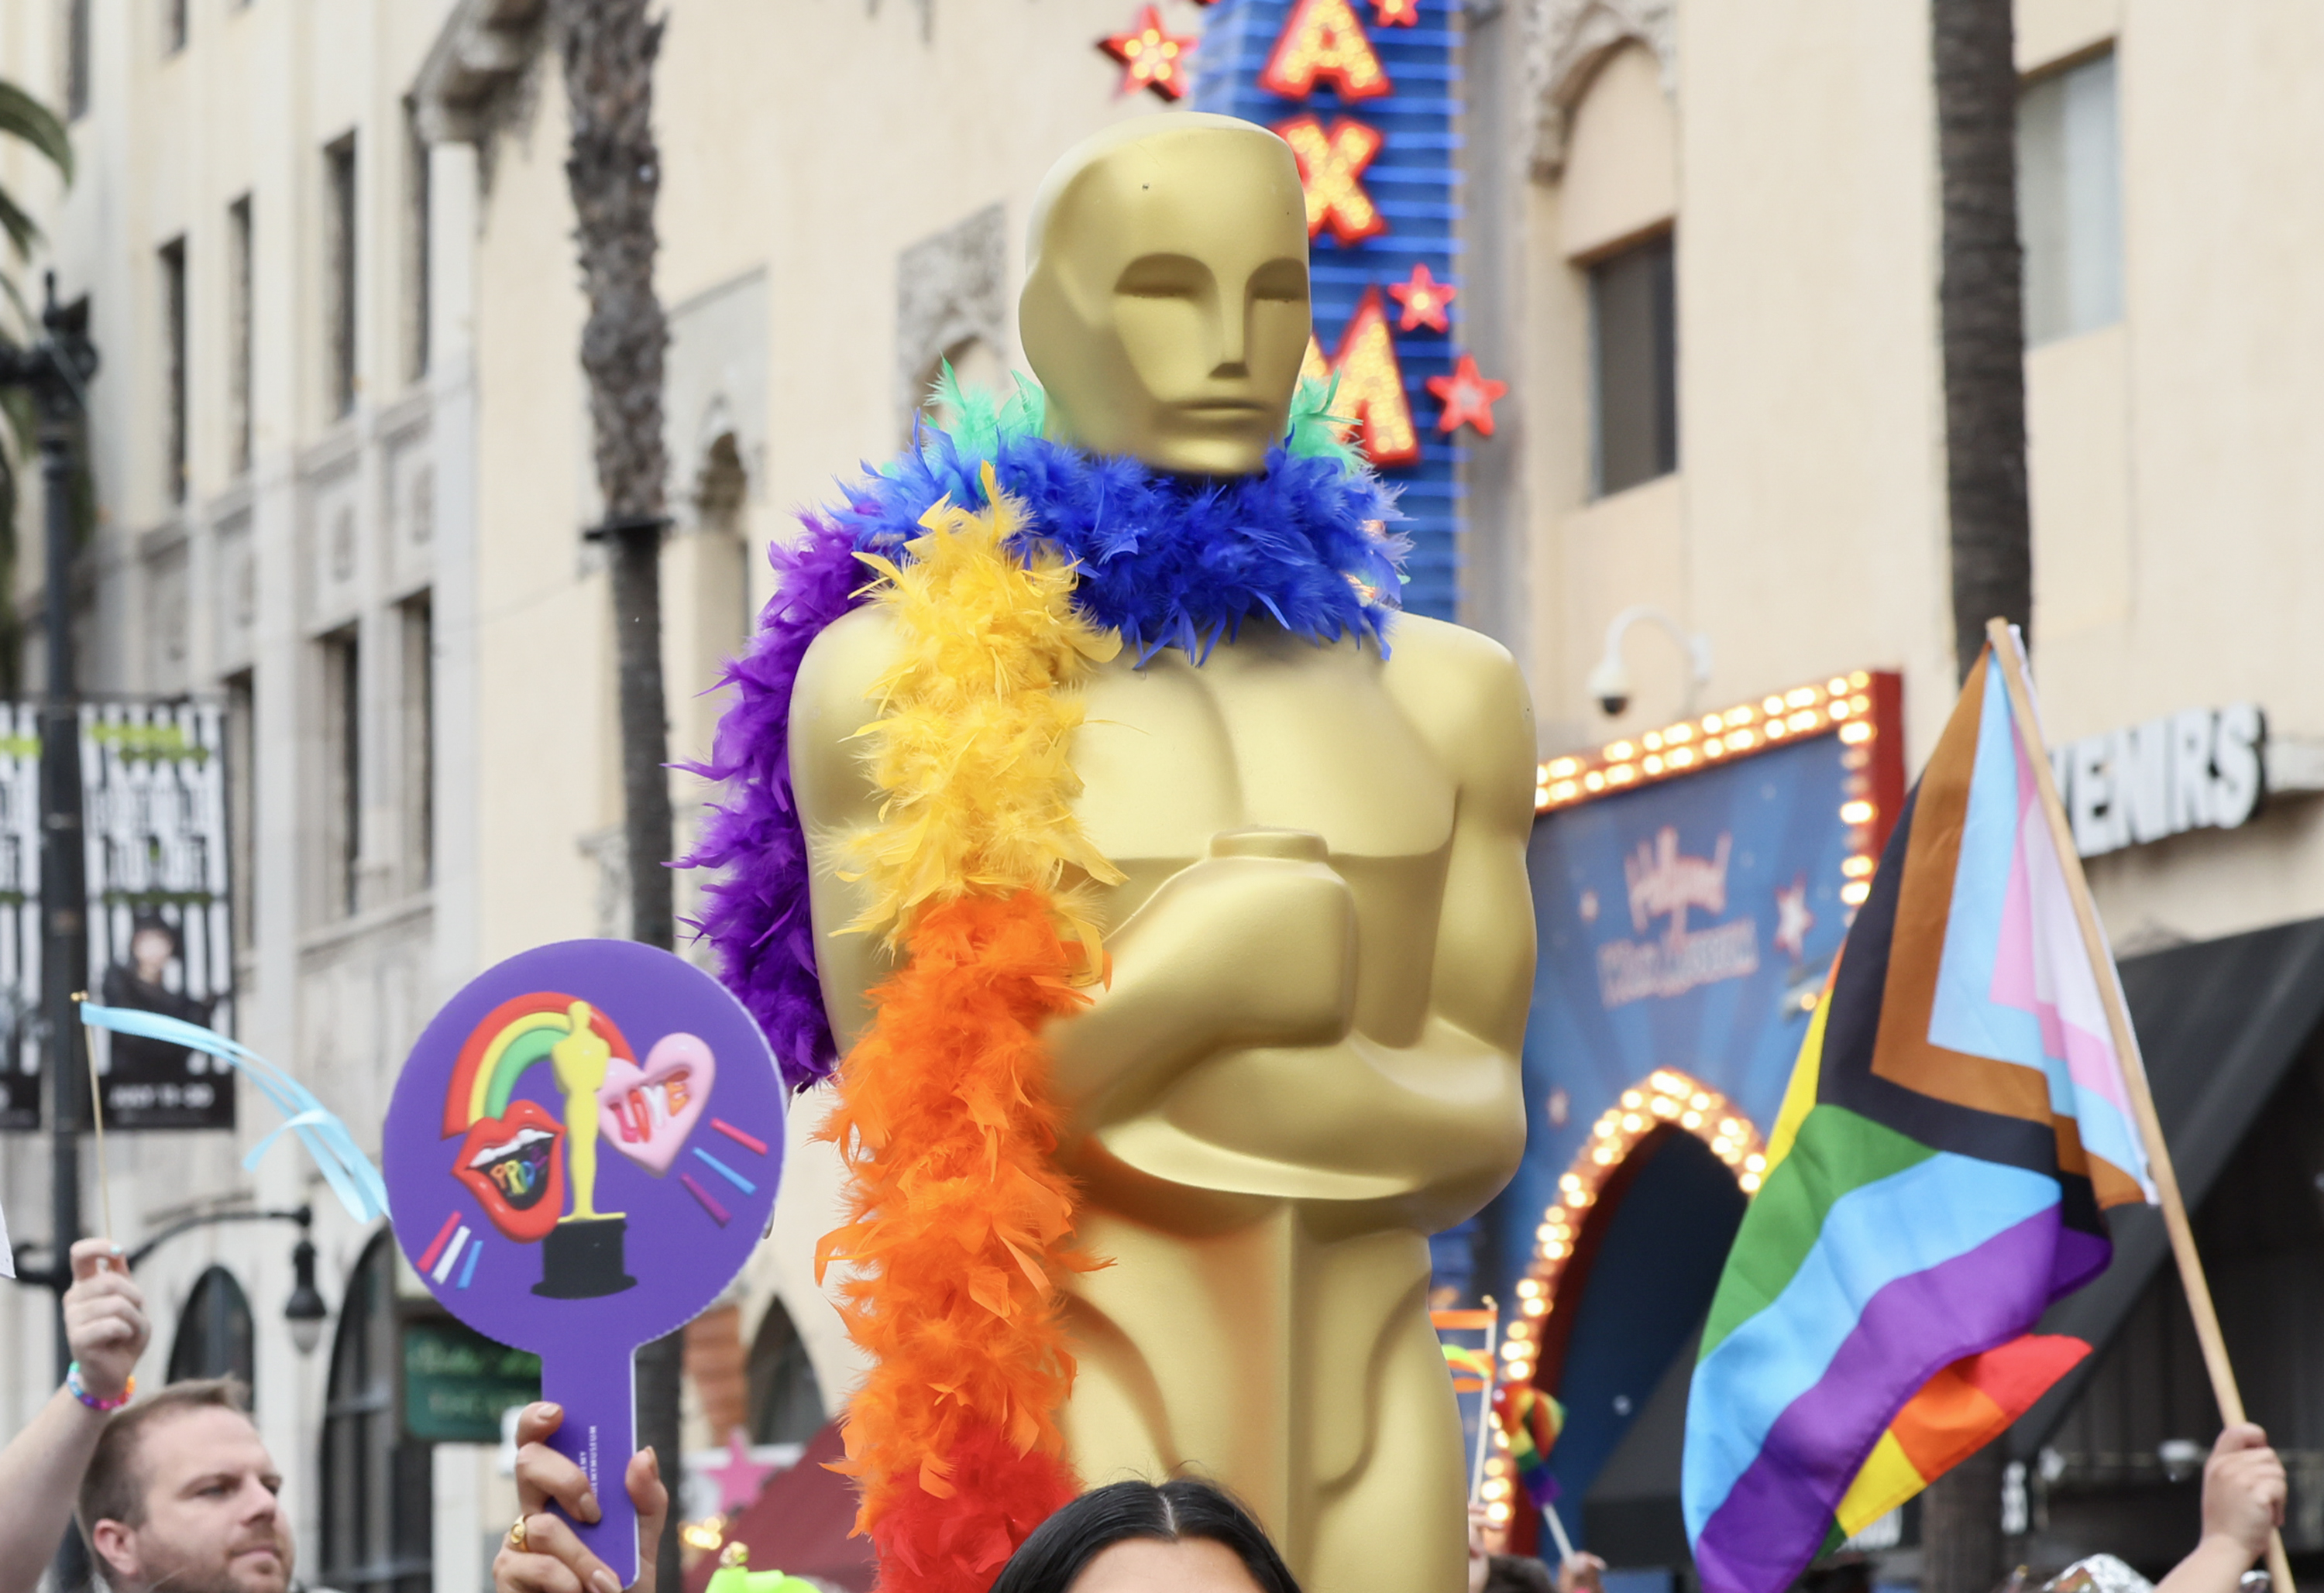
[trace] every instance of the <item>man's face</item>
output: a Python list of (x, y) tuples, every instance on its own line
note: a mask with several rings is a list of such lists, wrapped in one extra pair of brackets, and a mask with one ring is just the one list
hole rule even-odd
[(167, 1588), (167, 1593), (285, 1593), (294, 1562), (290, 1527), (276, 1502), (281, 1481), (256, 1430), (247, 1418), (228, 1409), (204, 1406), (163, 1418), (143, 1432), (133, 1459), (143, 1487), (143, 1517), (135, 1528), (113, 1520), (95, 1523), (92, 1537), (109, 1569), (108, 1581), (124, 1591)]

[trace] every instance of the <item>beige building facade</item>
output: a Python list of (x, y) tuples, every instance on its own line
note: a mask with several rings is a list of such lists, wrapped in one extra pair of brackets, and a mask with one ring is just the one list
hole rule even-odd
[[(492, 961), (545, 941), (624, 927), (613, 648), (603, 563), (579, 534), (595, 518), (560, 88), (546, 0), (30, 0), (0, 7), (0, 75), (70, 105), (81, 171), (69, 192), (20, 152), (0, 154), (9, 190), (34, 199), (65, 296), (88, 295), (104, 360), (88, 429), (100, 510), (82, 667), (94, 690), (224, 695), (248, 724), (243, 1036), (374, 1135), (405, 1049), (437, 1004)], [(1861, 668), (1902, 670), (1911, 765), (1931, 748), (1953, 699), (1936, 298), (1938, 216), (1925, 8), (1664, 0), (1477, 0), (1468, 7), (1464, 344), (1512, 388), (1495, 438), (1471, 443), (1464, 616), (1515, 649), (1531, 678), (1547, 757), (1671, 721), (1690, 688), (1683, 652), (1648, 628), (1629, 632), (1630, 706), (1601, 714), (1589, 682), (1617, 615), (1650, 604), (1711, 644), (1703, 707)], [(2324, 735), (2324, 485), (2305, 440), (2324, 425), (2323, 21), (2303, 1), (2020, 0), (2036, 338), (2027, 355), (2039, 680), (2054, 739), (2090, 737), (2186, 709), (2254, 702), (2265, 712), (2276, 791), (2250, 822), (2112, 850), (2090, 866), (2116, 940), (2144, 948), (2324, 916), (2324, 808), (2303, 745)], [(988, 383), (1023, 365), (1014, 329), (1028, 201), (1056, 153), (1111, 119), (1168, 113), (1092, 48), (1134, 8), (1110, 0), (671, 0), (656, 86), (672, 530), (663, 565), (672, 756), (708, 750), (718, 675), (770, 591), (762, 549), (862, 461), (894, 452), (940, 359)], [(159, 1377), (205, 1269), (232, 1272), (254, 1316), (259, 1409), (313, 1573), (364, 1587), (327, 1548), (355, 1506), (325, 1502), (324, 1430), (354, 1432), (383, 1387), (332, 1370), (363, 1278), (414, 1285), (283, 1148), (243, 1172), (268, 1109), (246, 1097), (238, 1137), (117, 1137), (110, 1168), (127, 1242), (193, 1211), (315, 1201), (331, 1325), (312, 1358), (299, 1357), (280, 1318), (291, 1233), (275, 1224), (225, 1225), (173, 1241), (146, 1267)], [(807, 1096), (794, 1113), (784, 1204), (726, 1319), (759, 1356), (759, 1406), (836, 1410), (856, 1363), (811, 1274), (837, 1183)], [(446, 1590), (472, 1588), (509, 1508), (491, 1450), (449, 1445), (423, 1459), (434, 1509), (402, 1550)], [(0, 1427), (14, 1428), (51, 1387), (46, 1299), (24, 1291), (0, 1312)], [(0, 1195), (20, 1239), (42, 1230), (44, 1149), (0, 1141)], [(683, 845), (707, 793), (675, 776)], [(1165, 0), (1173, 28), (1197, 32), (1204, 13)], [(689, 1442), (715, 1440), (696, 1390)]]

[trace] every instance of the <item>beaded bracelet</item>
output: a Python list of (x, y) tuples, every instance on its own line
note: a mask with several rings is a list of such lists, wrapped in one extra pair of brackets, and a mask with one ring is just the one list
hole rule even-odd
[(126, 1405), (134, 1397), (136, 1386), (134, 1376), (128, 1377), (123, 1393), (111, 1399), (99, 1398), (89, 1392), (82, 1379), (79, 1365), (77, 1359), (69, 1364), (65, 1386), (78, 1400), (89, 1409), (101, 1413), (109, 1413)]

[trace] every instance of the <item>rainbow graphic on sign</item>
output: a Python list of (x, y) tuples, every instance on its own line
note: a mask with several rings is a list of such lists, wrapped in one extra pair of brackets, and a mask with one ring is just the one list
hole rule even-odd
[[(481, 1119), (503, 1117), (508, 1112), (512, 1091), (525, 1071), (549, 1059), (555, 1045), (573, 1034), (572, 1008), (588, 1004), (561, 992), (538, 991), (512, 999), (498, 1007), (473, 1031), (459, 1055), (446, 1094), (443, 1132), (447, 1137), (466, 1132)], [(613, 1056), (634, 1064), (634, 1054), (620, 1029), (600, 1010), (588, 1007), (587, 1026), (609, 1046)]]

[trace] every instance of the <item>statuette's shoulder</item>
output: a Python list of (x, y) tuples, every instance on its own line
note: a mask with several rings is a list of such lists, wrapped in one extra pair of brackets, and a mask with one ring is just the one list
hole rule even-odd
[(1468, 628), (1418, 615), (1400, 614), (1389, 630), (1390, 654), (1383, 674), (1390, 689), (1424, 726), (1439, 726), (1443, 737), (1484, 750), (1503, 751), (1518, 746), (1528, 762), (1532, 754), (1532, 719), (1529, 695), (1522, 673), (1509, 650), (1494, 639)]
[(891, 616), (878, 607), (862, 607), (844, 615), (815, 638), (804, 657), (793, 688), (789, 725), (793, 786), (803, 810), (811, 818), (835, 819), (854, 806), (873, 800), (854, 737), (878, 713), (872, 690), (898, 658), (903, 646)]

